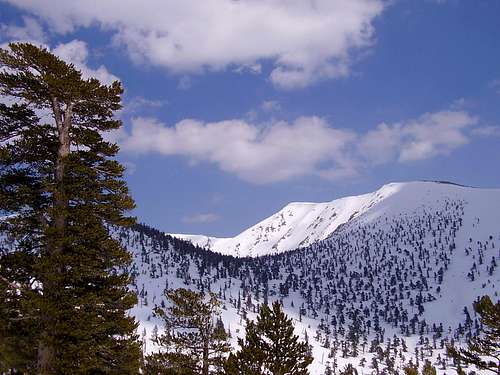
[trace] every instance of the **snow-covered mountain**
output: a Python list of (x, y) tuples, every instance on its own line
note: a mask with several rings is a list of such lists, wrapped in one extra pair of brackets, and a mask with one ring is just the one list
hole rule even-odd
[[(446, 344), (463, 344), (467, 338), (477, 334), (480, 325), (471, 305), (479, 296), (488, 295), (498, 301), (500, 290), (500, 189), (478, 189), (444, 183), (413, 182), (386, 185), (374, 193), (323, 204), (313, 204), (307, 209), (294, 211), (287, 217), (282, 209), (287, 224), (294, 223), (292, 227), (303, 231), (298, 237), (291, 231), (288, 237), (301, 244), (305, 232), (319, 236), (309, 246), (271, 256), (239, 259), (204, 250), (180, 239), (173, 238), (151, 228), (140, 227), (118, 233), (121, 240), (133, 253), (134, 263), (131, 272), (137, 277), (134, 286), (139, 296), (139, 303), (132, 312), (140, 322), (147, 352), (155, 349), (149, 339), (156, 326), (161, 330), (161, 322), (151, 313), (155, 306), (169, 303), (163, 294), (164, 289), (182, 287), (217, 293), (223, 304), (222, 317), (236, 347), (236, 338), (244, 335), (246, 318), (254, 319), (262, 302), (281, 300), (286, 313), (293, 318), (297, 334), (311, 345), (314, 361), (310, 368), (311, 375), (323, 375), (327, 368), (343, 368), (346, 363), (352, 363), (360, 374), (383, 373), (402, 373), (401, 367), (410, 360), (422, 366), (425, 360), (431, 361), (440, 375), (456, 372), (455, 364), (446, 355)], [(275, 242), (269, 240), (269, 249), (261, 241), (258, 248), (263, 254), (276, 252), (271, 248)], [(316, 221), (313, 208), (323, 211), (335, 206), (335, 217), (332, 209)]]
[(368, 211), (382, 201), (400, 190), (404, 184), (388, 184), (375, 192), (358, 196), (347, 197), (324, 203), (294, 202), (289, 204), (278, 212), (249, 228), (233, 238), (220, 238), (201, 235), (177, 234), (170, 235), (187, 240), (200, 247), (223, 254), (241, 257), (250, 257), (274, 254), (310, 245), (315, 242), (326, 238), (341, 225)]
[(394, 211), (401, 207), (407, 209), (426, 200), (448, 195), (467, 194), (476, 190), (447, 183), (427, 182), (410, 182), (408, 183), (390, 183), (371, 193), (337, 199), (330, 202), (320, 203), (297, 202), (289, 204), (278, 212), (231, 238), (220, 238), (203, 235), (175, 234), (170, 235), (189, 241), (202, 248), (223, 254), (239, 257), (251, 257), (281, 253), (286, 251), (308, 246), (329, 236), (340, 226), (356, 218), (365, 216), (374, 218), (386, 209)]

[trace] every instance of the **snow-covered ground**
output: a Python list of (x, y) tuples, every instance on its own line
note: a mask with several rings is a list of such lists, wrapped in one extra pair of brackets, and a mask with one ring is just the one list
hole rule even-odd
[[(278, 212), (231, 238), (221, 238), (208, 236), (200, 234), (169, 234), (175, 237), (187, 240), (202, 248), (223, 254), (239, 257), (253, 257), (280, 253), (308, 246), (318, 241), (324, 240), (343, 224), (358, 217), (374, 217), (389, 208), (395, 213), (399, 207), (406, 209), (422, 203), (421, 199), (431, 198), (436, 194), (454, 196), (479, 191), (479, 195), (485, 194), (490, 190), (482, 189), (467, 188), (452, 184), (429, 182), (412, 182), (408, 183), (390, 183), (371, 193), (337, 199), (330, 202), (320, 203), (298, 202), (290, 203)], [(432, 194), (427, 191), (432, 187)], [(495, 194), (496, 189), (491, 191)]]
[[(269, 301), (281, 300), (286, 313), (294, 319), (297, 334), (311, 344), (314, 361), (310, 368), (311, 374), (324, 374), (326, 364), (336, 362), (338, 370), (350, 362), (363, 374), (373, 374), (372, 359), (380, 354), (368, 351), (374, 338), (383, 339), (376, 344), (386, 351), (388, 338), (391, 342), (387, 357), (378, 361), (380, 368), (385, 368), (392, 360), (396, 369), (411, 358), (415, 361), (415, 350), (419, 351), (420, 365), (423, 358), (432, 361), (440, 374), (455, 373), (450, 360), (446, 359), (444, 345), (452, 342), (463, 343), (467, 335), (475, 332), (474, 323), (465, 328), (464, 306), (468, 308), (473, 322), (476, 318), (471, 305), (477, 297), (487, 294), (498, 300), (500, 281), (497, 265), (500, 260), (500, 189), (480, 189), (433, 182), (389, 183), (374, 193), (340, 199), (327, 203), (292, 203), (274, 215), (232, 239), (216, 240), (209, 247), (223, 253), (241, 256), (281, 253), (275, 256), (237, 260), (186, 246), (180, 249), (178, 244), (160, 233), (154, 235), (135, 231), (121, 232), (121, 240), (134, 254), (135, 287), (140, 297), (139, 303), (132, 311), (140, 323), (140, 334), (144, 333), (145, 351), (155, 350), (150, 338), (155, 326), (161, 331), (163, 325), (151, 313), (155, 305), (168, 302), (163, 295), (164, 288), (184, 287), (218, 293), (223, 303), (222, 318), (236, 348), (236, 337), (244, 335), (245, 317), (253, 319), (266, 294)], [(355, 314), (362, 317), (362, 335), (356, 356), (336, 349), (334, 357), (330, 358), (333, 343), (344, 344)], [(193, 242), (203, 244), (204, 238), (190, 238)], [(308, 246), (301, 250), (286, 252), (300, 246)], [(379, 320), (380, 328), (376, 330), (373, 323)], [(407, 351), (402, 347), (401, 339), (405, 340)], [(238, 296), (242, 307), (237, 307)]]
[(325, 239), (341, 225), (368, 211), (385, 199), (395, 193), (401, 188), (401, 184), (388, 184), (375, 192), (358, 196), (347, 197), (324, 203), (294, 202), (287, 205), (283, 209), (232, 238), (220, 238), (201, 235), (179, 234), (170, 235), (187, 240), (203, 248), (224, 254), (240, 257), (252, 257), (279, 253), (307, 246), (317, 241)]

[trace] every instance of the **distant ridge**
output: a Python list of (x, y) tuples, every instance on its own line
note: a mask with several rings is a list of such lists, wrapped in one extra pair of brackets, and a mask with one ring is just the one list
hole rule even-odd
[(374, 192), (356, 196), (346, 197), (323, 203), (297, 202), (290, 203), (278, 212), (263, 220), (234, 237), (230, 238), (220, 238), (203, 235), (181, 234), (170, 235), (187, 240), (202, 248), (223, 254), (239, 257), (251, 257), (276, 254), (307, 246), (327, 238), (338, 229), (354, 219), (370, 218), (372, 220), (387, 211), (396, 212), (404, 208), (411, 209), (416, 207), (423, 203), (446, 197), (458, 197), (487, 190), (447, 181), (416, 181), (410, 182), (389, 183)]
[(443, 180), (429, 180), (423, 179), (425, 180), (420, 180), (418, 181), (425, 182), (432, 182), (442, 184), (454, 185), (456, 186), (470, 188), (480, 188), (478, 187), (469, 185), (465, 185), (457, 183), (451, 181)]

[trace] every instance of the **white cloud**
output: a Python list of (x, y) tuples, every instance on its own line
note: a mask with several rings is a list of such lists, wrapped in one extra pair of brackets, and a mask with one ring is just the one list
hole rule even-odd
[(303, 87), (319, 80), (347, 76), (350, 71), (353, 51), (371, 46), (374, 38), (373, 20), (383, 12), (386, 2), (382, 0), (238, 0), (150, 0), (147, 6), (135, 0), (113, 0), (88, 2), (83, 0), (54, 0), (46, 3), (35, 0), (10, 0), (11, 3), (43, 18), (53, 31), (61, 33), (71, 32), (78, 28), (96, 25), (113, 34), (114, 43), (125, 47), (132, 59), (139, 62), (148, 62), (181, 74), (211, 70), (218, 70), (236, 66), (259, 73), (262, 60), (271, 61), (274, 67), (269, 79), (276, 85), (283, 88)]
[(81, 70), (83, 78), (97, 78), (102, 84), (110, 84), (114, 81), (119, 80), (116, 76), (109, 72), (105, 66), (101, 65), (96, 69), (90, 68), (88, 64), (89, 51), (86, 43), (79, 40), (73, 40), (67, 43), (62, 43), (57, 46), (51, 51), (56, 55), (67, 62), (73, 63), (77, 69)]
[(477, 119), (465, 112), (449, 111), (442, 111), (444, 112), (429, 113), (422, 116), (417, 120), (408, 122), (402, 126), (403, 136), (403, 146), (399, 156), (399, 161), (410, 161), (431, 158), (437, 155), (444, 155), (448, 154), (455, 149), (468, 143), (468, 137), (465, 133), (464, 129), (477, 123)]
[(125, 114), (129, 115), (147, 109), (158, 109), (167, 105), (169, 101), (158, 99), (152, 99), (146, 98), (142, 96), (136, 96), (126, 100), (123, 105), (123, 107), (119, 114), (122, 118)]
[(211, 213), (197, 213), (195, 214), (183, 217), (182, 221), (185, 223), (192, 224), (204, 224), (214, 222), (219, 220), (220, 218), (217, 214)]
[(294, 123), (276, 122), (267, 126), (261, 126), (250, 124), (242, 120), (232, 120), (213, 123), (206, 123), (190, 119), (181, 121), (173, 127), (169, 127), (153, 119), (147, 118), (137, 118), (133, 120), (131, 133), (118, 140), (123, 150), (141, 153), (148, 152), (155, 152), (165, 155), (179, 155), (187, 157), (192, 163), (207, 162), (217, 165), (221, 170), (234, 174), (247, 181), (259, 184), (281, 181), (300, 176), (329, 174), (333, 177), (332, 168), (347, 171), (351, 166), (346, 147), (355, 140), (352, 132), (330, 128), (324, 119), (316, 117), (298, 118)]
[(401, 139), (399, 135), (399, 126), (393, 126), (384, 123), (380, 124), (373, 130), (368, 131), (361, 139), (358, 145), (359, 150), (366, 160), (375, 165), (386, 163), (392, 160), (396, 157), (401, 144)]
[(379, 125), (373, 130), (366, 133), (362, 138), (358, 147), (365, 159), (375, 164), (385, 163), (395, 159), (401, 162), (408, 162), (432, 158), (438, 155), (447, 155), (455, 149), (469, 142), (467, 129), (479, 122), (476, 118), (463, 111), (441, 111), (433, 113), (427, 113), (416, 119), (390, 125), (383, 123)]
[(327, 179), (335, 180), (356, 177), (361, 170), (370, 166), (396, 162), (407, 163), (447, 154), (468, 143), (473, 135), (493, 134), (499, 131), (497, 127), (475, 127), (479, 120), (465, 111), (446, 110), (432, 113), (427, 113), (417, 118), (392, 124), (383, 123), (361, 135), (348, 130), (334, 128), (324, 119), (317, 117), (301, 117), (292, 122), (276, 121), (261, 125), (238, 119), (210, 123), (189, 119), (183, 120), (170, 127), (152, 118), (137, 117), (132, 120), (131, 132), (122, 131), (112, 134), (112, 140), (120, 144), (123, 151), (131, 153), (157, 153), (167, 156), (176, 155), (186, 157), (192, 165), (205, 162), (215, 165), (223, 171), (233, 174), (246, 181), (258, 184), (272, 183), (305, 176), (317, 176)]

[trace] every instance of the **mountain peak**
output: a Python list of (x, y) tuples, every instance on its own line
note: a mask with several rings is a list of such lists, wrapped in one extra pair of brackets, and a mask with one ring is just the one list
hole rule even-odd
[(306, 247), (318, 241), (326, 239), (339, 227), (355, 219), (372, 220), (386, 213), (396, 214), (402, 211), (412, 210), (421, 205), (433, 206), (439, 200), (461, 197), (472, 194), (475, 190), (484, 191), (483, 189), (474, 189), (446, 181), (413, 181), (409, 182), (392, 182), (384, 185), (374, 192), (355, 196), (349, 196), (322, 203), (304, 202), (291, 202), (279, 211), (232, 238), (219, 238), (202, 235), (172, 234), (173, 236), (187, 240), (200, 247), (224, 254), (242, 257), (253, 257), (280, 253), (302, 247)]

